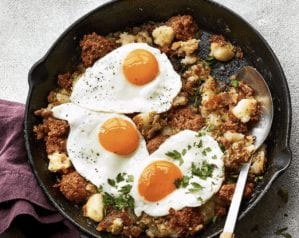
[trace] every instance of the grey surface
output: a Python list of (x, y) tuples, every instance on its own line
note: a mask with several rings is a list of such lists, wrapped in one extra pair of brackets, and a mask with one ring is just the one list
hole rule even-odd
[[(298, 146), (299, 138), (299, 88), (298, 84), (299, 54), (299, 0), (217, 0), (217, 2), (224, 4), (242, 16), (262, 34), (271, 46), (278, 57), (284, 69), (289, 84), (293, 106), (293, 120), (291, 142), (291, 146), (293, 153), (293, 161), (289, 169), (275, 183), (267, 194), (257, 206), (245, 219), (238, 223), (237, 230), (237, 237), (241, 238), (262, 237), (278, 237), (273, 232), (279, 228), (288, 227), (288, 231), (294, 238), (299, 237), (299, 205), (298, 201), (299, 181), (299, 150)], [(27, 81), (27, 73), (32, 64), (44, 55), (54, 41), (74, 20), (106, 1), (96, 0), (46, 0), (18, 0), (0, 0), (0, 98), (21, 102), (25, 102), (28, 88)], [(288, 203), (284, 203), (277, 193), (280, 188), (288, 189), (289, 195)]]

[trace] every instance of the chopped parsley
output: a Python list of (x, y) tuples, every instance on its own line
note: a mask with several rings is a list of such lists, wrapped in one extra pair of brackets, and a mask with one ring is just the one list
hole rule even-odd
[(287, 238), (292, 238), (292, 236), (288, 233), (286, 232), (288, 228), (286, 226), (285, 228), (277, 229), (279, 230), (275, 231), (275, 235), (277, 235)]
[(97, 189), (97, 190), (100, 194), (103, 190), (103, 188), (101, 184)]
[(119, 189), (119, 193), (120, 192), (124, 194), (127, 194), (131, 191), (132, 187), (132, 185), (128, 184), (123, 186)]
[(122, 194), (118, 196), (113, 197), (113, 196), (107, 193), (104, 193), (103, 198), (103, 202), (105, 207), (109, 207), (111, 206), (119, 210), (123, 209), (124, 208), (134, 208), (134, 199), (128, 194)]
[[(121, 182), (125, 180), (126, 173), (120, 174), (122, 173), (118, 174), (115, 180), (111, 179), (107, 180), (109, 185), (118, 189), (119, 195), (113, 196), (110, 194), (105, 192), (103, 196), (103, 202), (106, 208), (111, 206), (115, 208), (120, 210), (124, 208), (134, 208), (134, 200), (129, 194), (132, 188), (132, 185), (128, 184), (124, 185), (119, 188), (118, 188), (117, 183), (117, 182)], [(132, 175), (130, 175), (130, 178), (128, 175), (126, 181), (130, 179), (130, 180), (134, 179)]]
[(214, 155), (213, 154), (212, 159), (216, 160), (218, 158), (216, 157), (218, 156)]
[(182, 154), (176, 150), (172, 150), (174, 151), (170, 151), (165, 154), (165, 155), (170, 157), (175, 160), (178, 160), (180, 165), (184, 164), (183, 163), (183, 161)]
[(205, 135), (206, 133), (203, 131), (199, 131), (197, 135), (195, 136), (197, 137), (201, 137)]
[(207, 156), (207, 153), (210, 152), (211, 152), (211, 148), (209, 147), (207, 147), (203, 149), (202, 154), (205, 156)]
[(216, 61), (216, 60), (213, 56), (209, 56), (204, 60), (205, 64), (207, 64), (209, 66), (214, 64)]
[(105, 192), (103, 195), (103, 202), (105, 207), (113, 206), (114, 204), (114, 200), (113, 196), (112, 196), (109, 194)]
[(116, 183), (115, 180), (111, 179), (108, 178), (107, 181), (110, 186), (115, 187), (116, 187)]
[(192, 193), (198, 192), (202, 190), (203, 187), (199, 184), (195, 182), (193, 182), (191, 183), (192, 187), (193, 188), (189, 188), (188, 191)]
[(176, 188), (183, 188), (187, 187), (189, 183), (190, 177), (186, 176), (183, 176), (182, 178), (175, 180), (175, 184)]
[(109, 185), (113, 187), (118, 188), (118, 184), (124, 181), (130, 183), (132, 183), (134, 181), (134, 177), (133, 175), (129, 175), (126, 173), (118, 173), (115, 179), (112, 179), (108, 178), (107, 181)]
[(134, 182), (134, 176), (132, 175), (128, 175), (126, 181), (127, 182)]
[(181, 154), (184, 156), (187, 152), (187, 150), (185, 149), (183, 149)]
[(201, 148), (203, 145), (203, 143), (201, 139), (197, 144), (195, 142), (195, 146), (198, 148)]
[(188, 144), (187, 150), (188, 149), (189, 151), (192, 147), (192, 146)]
[(133, 210), (134, 206), (134, 202), (135, 202), (133, 197), (132, 197), (128, 194), (124, 194), (119, 196), (114, 199), (114, 207), (120, 210), (124, 208), (132, 208)]
[(200, 197), (198, 197), (197, 200), (201, 202), (203, 202), (203, 199)]
[(239, 87), (239, 81), (237, 80), (231, 80), (231, 82), (230, 82), (232, 87), (237, 88)]
[(201, 97), (200, 86), (199, 86), (192, 91), (194, 91), (194, 95), (191, 97), (191, 102), (193, 106), (194, 107), (196, 108), (200, 105), (201, 101)]
[(125, 173), (119, 173), (116, 177), (116, 181), (117, 183), (121, 182), (125, 180), (124, 177)]
[(209, 177), (211, 177), (215, 166), (211, 164), (208, 164), (206, 160), (205, 159), (200, 167), (195, 167), (197, 166), (193, 163), (192, 162), (191, 169), (192, 175), (193, 175), (205, 180), (206, 179)]

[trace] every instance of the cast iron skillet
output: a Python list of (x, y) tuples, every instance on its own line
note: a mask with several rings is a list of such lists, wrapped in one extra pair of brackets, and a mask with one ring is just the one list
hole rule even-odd
[[(94, 31), (104, 35), (110, 32), (124, 29), (128, 26), (136, 26), (149, 20), (158, 21), (163, 21), (174, 15), (181, 14), (190, 14), (195, 18), (201, 29), (216, 33), (221, 33), (241, 46), (244, 51), (248, 61), (263, 75), (268, 84), (272, 94), (275, 112), (271, 133), (267, 142), (269, 154), (269, 164), (263, 180), (257, 185), (257, 189), (250, 201), (244, 202), (241, 209), (240, 218), (244, 217), (255, 205), (267, 191), (277, 176), (289, 166), (291, 159), (291, 152), (289, 148), (289, 143), (291, 120), (291, 107), (289, 91), (283, 71), (274, 53), (260, 34), (238, 15), (218, 4), (207, 0), (123, 0), (119, 1), (113, 1), (94, 10), (81, 18), (68, 28), (58, 39), (43, 58), (36, 63), (29, 72), (29, 82), (30, 88), (27, 100), (25, 120), (25, 137), (28, 156), (34, 172), (40, 185), (48, 197), (60, 212), (83, 231), (90, 235), (99, 237), (99, 233), (95, 229), (94, 224), (89, 222), (81, 214), (80, 208), (72, 206), (53, 185), (56, 181), (55, 175), (47, 170), (48, 161), (43, 143), (35, 140), (33, 126), (41, 121), (32, 112), (47, 105), (47, 96), (50, 90), (56, 87), (55, 79), (58, 74), (73, 70), (80, 60), (79, 42), (83, 35)], [(209, 226), (199, 237), (213, 237), (220, 233), (224, 220)], [(242, 65), (235, 65), (227, 66), (230, 71), (235, 71)]]

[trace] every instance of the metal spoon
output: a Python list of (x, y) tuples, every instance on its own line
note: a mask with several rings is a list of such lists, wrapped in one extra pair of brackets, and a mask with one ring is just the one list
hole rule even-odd
[[(243, 81), (247, 84), (254, 90), (255, 94), (255, 99), (260, 103), (261, 107), (261, 117), (258, 123), (252, 128), (251, 133), (255, 138), (255, 144), (256, 150), (262, 145), (269, 133), (272, 124), (273, 116), (273, 108), (272, 97), (269, 89), (262, 75), (252, 67), (246, 65), (237, 75), (237, 79)], [(251, 159), (250, 161), (242, 165), (230, 207), (228, 213), (223, 231), (220, 236), (220, 238), (234, 238), (234, 231), (242, 198), (247, 178), (251, 163)]]

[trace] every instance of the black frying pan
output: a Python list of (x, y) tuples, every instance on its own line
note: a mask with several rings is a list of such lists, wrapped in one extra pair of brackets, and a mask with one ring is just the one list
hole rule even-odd
[[(79, 207), (72, 206), (53, 185), (56, 181), (55, 175), (47, 170), (48, 161), (43, 143), (35, 140), (33, 126), (41, 121), (32, 114), (35, 110), (47, 105), (47, 96), (50, 90), (56, 87), (56, 76), (60, 73), (74, 70), (80, 61), (80, 55), (79, 42), (83, 35), (94, 31), (102, 35), (119, 30), (123, 30), (128, 26), (136, 26), (149, 20), (162, 21), (173, 15), (182, 14), (191, 14), (203, 30), (225, 35), (229, 39), (241, 46), (245, 53), (246, 62), (233, 61), (225, 65), (225, 72), (233, 73), (245, 64), (251, 64), (263, 75), (269, 86), (273, 97), (274, 109), (274, 119), (270, 135), (267, 141), (269, 162), (264, 178), (258, 185), (252, 198), (242, 204), (240, 218), (244, 217), (255, 205), (267, 191), (277, 176), (289, 166), (291, 159), (291, 152), (289, 148), (289, 142), (291, 122), (291, 107), (289, 91), (283, 71), (275, 55), (261, 35), (239, 16), (228, 9), (216, 3), (205, 0), (123, 0), (108, 3), (94, 10), (81, 18), (68, 28), (58, 39), (43, 58), (36, 63), (29, 72), (29, 82), (30, 88), (27, 99), (25, 121), (25, 137), (28, 156), (34, 172), (40, 185), (48, 197), (61, 213), (81, 229), (90, 235), (99, 237), (99, 233), (95, 229), (95, 224), (89, 222), (83, 217)], [(212, 237), (220, 233), (223, 226), (223, 220), (209, 226), (199, 237)], [(221, 67), (215, 65), (213, 69), (214, 74), (225, 79), (226, 75), (221, 72)]]

